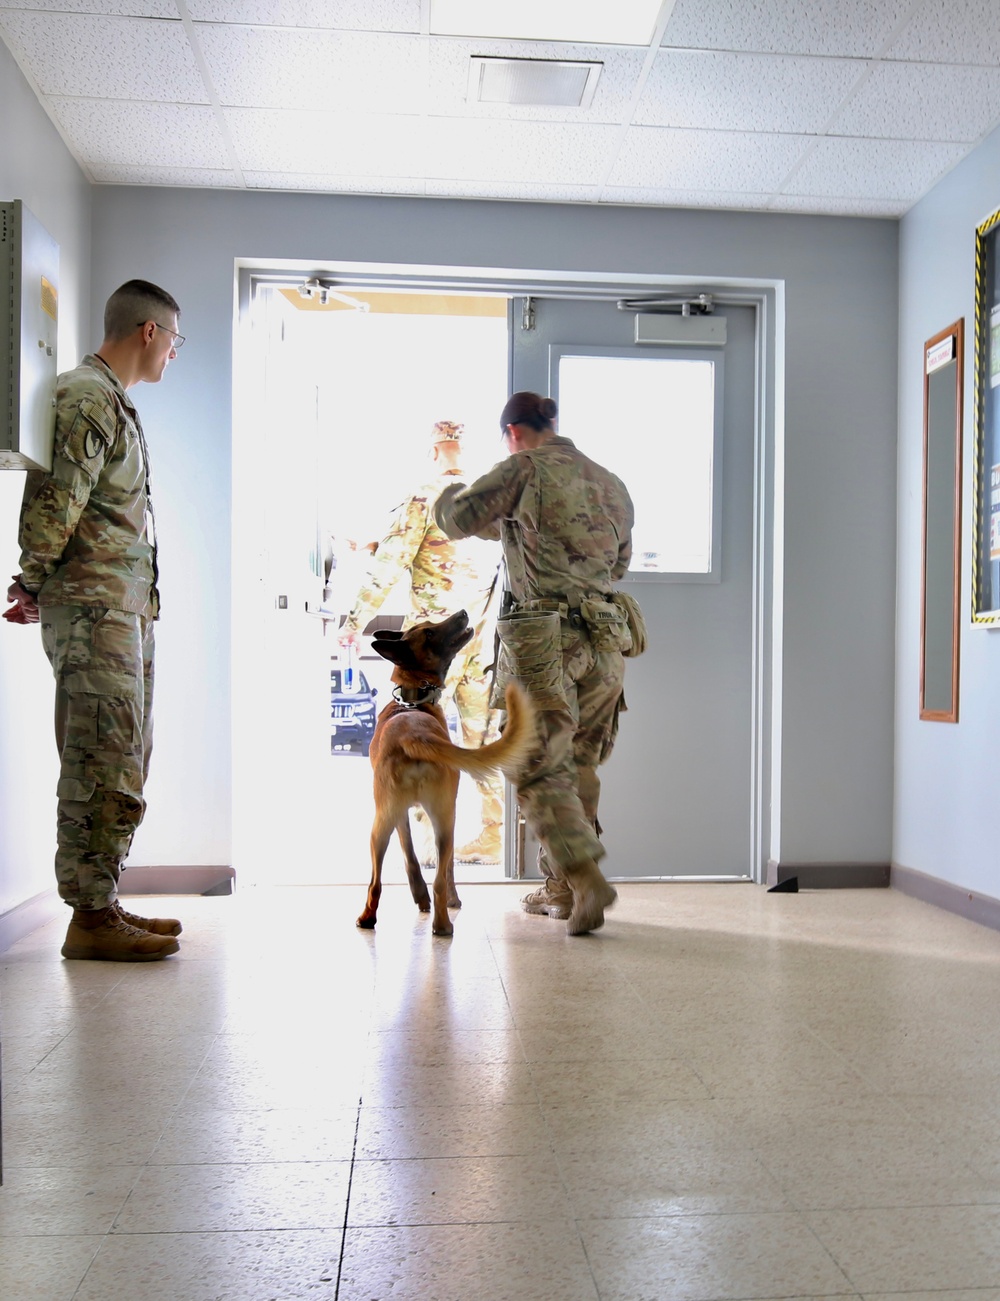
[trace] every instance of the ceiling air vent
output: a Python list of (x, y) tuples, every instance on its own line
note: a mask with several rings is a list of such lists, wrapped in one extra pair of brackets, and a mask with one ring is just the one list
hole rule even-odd
[(471, 60), (468, 98), (470, 102), (542, 106), (590, 107), (603, 64), (591, 62), (472, 56)]

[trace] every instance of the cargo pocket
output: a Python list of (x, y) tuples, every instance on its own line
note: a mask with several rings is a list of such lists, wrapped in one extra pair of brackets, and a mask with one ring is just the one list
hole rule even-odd
[(546, 709), (569, 708), (563, 689), (563, 660), (561, 642), (561, 620), (557, 612), (518, 611), (497, 620), (497, 631), (501, 644), (494, 695), (499, 696), (502, 707), (503, 692), (509, 682), (516, 681), (525, 689), (539, 708)]
[(64, 675), (63, 687), (71, 699), (70, 726), (73, 730), (69, 743), (106, 753), (134, 756), (142, 751), (142, 707), (135, 678), (126, 673), (118, 673), (108, 670), (87, 669)]
[(61, 776), (57, 783), (57, 800), (85, 804), (92, 799), (97, 786), (96, 779), (74, 776)]
[(625, 613), (615, 602), (596, 599), (586, 599), (581, 602), (580, 611), (587, 628), (592, 646), (599, 652), (619, 652), (625, 654), (632, 649), (632, 638)]

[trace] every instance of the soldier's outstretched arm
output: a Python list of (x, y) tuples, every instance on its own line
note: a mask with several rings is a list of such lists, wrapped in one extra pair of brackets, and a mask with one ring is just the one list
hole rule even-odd
[(361, 630), (380, 608), (389, 592), (403, 575), (411, 570), (414, 560), (426, 533), (428, 519), (426, 503), (416, 498), (412, 498), (399, 508), (389, 532), (379, 544), (369, 571), (358, 592), (343, 629), (345, 635)]
[(455, 539), (475, 536), (490, 540), (501, 539), (500, 521), (511, 516), (526, 483), (532, 472), (530, 463), (522, 457), (511, 457), (499, 463), (469, 486), (458, 484), (447, 486), (435, 504), (434, 516), (439, 528), (448, 536)]

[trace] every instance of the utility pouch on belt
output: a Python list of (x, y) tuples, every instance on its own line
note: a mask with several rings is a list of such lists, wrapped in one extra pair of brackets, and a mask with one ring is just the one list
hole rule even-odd
[(616, 590), (612, 595), (612, 600), (625, 617), (631, 637), (631, 647), (622, 653), (627, 657), (636, 657), (644, 652), (648, 643), (648, 637), (644, 617), (637, 601), (631, 595)]
[(543, 709), (557, 709), (566, 705), (562, 684), (561, 626), (558, 611), (514, 611), (497, 619), (497, 631), (500, 647), (496, 673), (490, 704), (492, 708), (503, 708), (506, 685), (517, 680), (528, 693), (537, 707)]
[(587, 628), (592, 646), (599, 652), (617, 651), (627, 655), (632, 645), (632, 639), (625, 614), (615, 602), (593, 598), (581, 599), (580, 613)]

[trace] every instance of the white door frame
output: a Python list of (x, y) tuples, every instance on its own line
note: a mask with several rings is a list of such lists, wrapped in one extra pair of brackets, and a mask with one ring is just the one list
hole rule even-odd
[[(250, 311), (255, 290), (264, 285), (296, 283), (312, 277), (328, 279), (347, 292), (368, 288), (450, 293), (490, 293), (506, 295), (617, 300), (710, 293), (716, 304), (750, 306), (755, 314), (753, 569), (751, 875), (755, 882), (764, 883), (768, 860), (780, 861), (781, 738), (784, 535), (784, 283), (778, 280), (735, 280), (704, 276), (553, 271), (540, 269), (479, 268), (323, 261), (236, 259), (233, 388), (234, 574), (246, 560), (243, 513), (237, 506), (239, 432), (252, 418), (259, 361), (255, 354)], [(234, 585), (233, 634), (234, 655), (246, 616)], [(234, 735), (234, 783), (239, 777), (239, 735)]]

